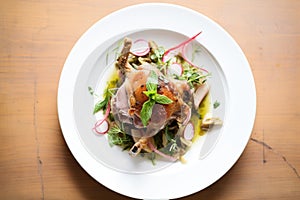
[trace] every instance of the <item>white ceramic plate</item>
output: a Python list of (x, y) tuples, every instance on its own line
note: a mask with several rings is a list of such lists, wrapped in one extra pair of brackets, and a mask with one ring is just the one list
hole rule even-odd
[[(177, 5), (153, 3), (155, 4), (143, 4), (127, 7), (111, 14), (97, 22), (80, 38), (71, 51), (64, 65), (59, 84), (58, 93), (58, 114), (63, 134), (68, 146), (76, 159), (85, 170), (100, 183), (114, 191), (133, 198), (150, 199), (169, 199), (182, 197), (199, 191), (209, 186), (225, 174), (235, 163), (243, 151), (250, 137), (255, 117), (256, 105), (256, 96), (254, 80), (247, 60), (240, 48), (227, 32), (214, 22), (201, 14), (189, 9)], [(91, 129), (98, 116), (92, 114), (95, 99), (88, 92), (88, 86), (95, 88), (96, 93), (101, 94), (105, 86), (105, 78), (111, 67), (110, 63), (115, 59), (114, 50), (120, 40), (125, 37), (150, 39), (167, 48), (171, 47), (199, 32), (203, 33), (193, 42), (201, 49), (195, 61), (212, 72), (212, 77), (209, 81), (211, 88), (211, 102), (217, 101), (221, 102), (221, 106), (213, 111), (215, 116), (221, 117), (224, 122), (223, 126), (210, 132), (197, 140), (186, 156), (188, 162), (184, 164), (178, 162), (173, 164), (159, 159), (154, 167), (149, 160), (141, 158), (131, 158), (117, 147), (110, 147), (105, 136), (101, 137), (94, 134)]]

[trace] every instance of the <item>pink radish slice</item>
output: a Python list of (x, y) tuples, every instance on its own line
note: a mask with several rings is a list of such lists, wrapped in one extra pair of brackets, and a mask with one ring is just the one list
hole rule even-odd
[(148, 54), (150, 50), (150, 49), (149, 45), (147, 41), (143, 39), (138, 39), (133, 42), (132, 50), (132, 54), (133, 54), (137, 56), (143, 56)]
[(172, 59), (174, 57), (178, 54), (178, 52), (174, 50), (175, 51), (166, 52), (168, 51), (165, 52), (162, 58), (162, 61), (165, 63)]
[(97, 134), (106, 134), (108, 132), (109, 128), (109, 124), (107, 120), (100, 120), (98, 121), (97, 121), (93, 129)]
[(107, 133), (109, 128), (109, 124), (107, 120), (108, 116), (110, 112), (110, 103), (108, 103), (106, 111), (104, 116), (103, 119), (98, 120), (95, 124), (92, 130), (99, 134), (105, 134)]
[(168, 65), (167, 74), (170, 75), (174, 75), (181, 76), (183, 71), (182, 65), (178, 63), (175, 63), (171, 64), (169, 67)]
[(169, 155), (163, 153), (155, 148), (151, 142), (148, 142), (148, 145), (151, 150), (161, 156), (171, 161), (175, 162), (177, 159), (176, 158)]
[(163, 57), (162, 60), (164, 62), (168, 61), (170, 58), (171, 57), (167, 54), (169, 54), (173, 51), (177, 50), (187, 44), (192, 41), (199, 35), (203, 32), (202, 31), (198, 33), (197, 34), (190, 38), (185, 41), (184, 41), (176, 46), (171, 48), (165, 52)]
[(185, 49), (186, 45), (185, 44), (181, 50), (181, 53), (184, 60), (190, 65), (194, 67), (198, 68), (203, 71), (207, 73), (210, 73), (205, 69), (200, 67), (191, 62), (186, 56), (185, 53)]
[(190, 121), (186, 126), (184, 132), (184, 138), (189, 141), (193, 139), (194, 135), (194, 127), (192, 123)]
[(209, 91), (209, 86), (207, 84), (203, 84), (199, 86), (196, 90), (193, 95), (194, 101), (194, 105), (197, 110), (199, 106), (202, 101)]

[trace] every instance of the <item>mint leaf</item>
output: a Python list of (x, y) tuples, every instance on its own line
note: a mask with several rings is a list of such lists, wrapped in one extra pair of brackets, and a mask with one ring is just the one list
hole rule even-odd
[(156, 102), (150, 99), (148, 100), (143, 104), (142, 109), (140, 114), (143, 125), (146, 126), (150, 118), (151, 118), (152, 112), (153, 107), (155, 103)]
[(97, 113), (98, 112), (106, 107), (108, 103), (108, 99), (104, 99), (104, 100), (97, 102), (94, 108), (93, 114)]
[(157, 89), (158, 82), (158, 78), (157, 74), (153, 71), (150, 71), (150, 74), (148, 78), (146, 83), (146, 87), (148, 91), (156, 91)]
[(173, 101), (166, 96), (158, 94), (156, 94), (155, 97), (154, 96), (156, 102), (162, 104), (169, 104), (173, 102)]
[(216, 100), (213, 105), (214, 109), (215, 109), (220, 106), (220, 102), (219, 102)]
[(146, 126), (151, 117), (152, 113), (152, 110), (155, 103), (164, 104), (169, 104), (173, 102), (173, 101), (166, 96), (162, 95), (157, 93), (158, 80), (158, 76), (154, 71), (150, 71), (150, 73), (147, 79), (146, 85), (147, 91), (143, 91), (143, 92), (149, 99), (143, 104), (142, 109), (140, 114), (141, 120), (144, 126)]
[(143, 91), (144, 94), (148, 97), (152, 99), (157, 93), (156, 91)]

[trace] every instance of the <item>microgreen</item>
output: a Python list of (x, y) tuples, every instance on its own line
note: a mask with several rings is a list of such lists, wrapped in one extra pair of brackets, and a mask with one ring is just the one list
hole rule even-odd
[(175, 79), (182, 80), (186, 80), (192, 89), (194, 86), (194, 84), (204, 84), (207, 79), (207, 78), (211, 76), (211, 73), (204, 74), (198, 70), (198, 69), (194, 67), (189, 65), (187, 62), (183, 62), (182, 66), (183, 66), (184, 69), (183, 72), (181, 76), (175, 75)]
[(154, 53), (150, 55), (151, 60), (158, 64), (162, 64), (162, 58), (165, 52), (165, 49), (162, 47), (157, 47), (159, 48), (155, 49)]
[(131, 147), (134, 143), (134, 142), (131, 136), (126, 134), (120, 127), (115, 124), (109, 129), (108, 133), (108, 137), (109, 143), (111, 146), (116, 145), (123, 146), (124, 148)]
[(220, 102), (219, 102), (216, 100), (213, 105), (214, 110), (215, 109), (219, 107), (220, 106)]
[(94, 95), (94, 91), (91, 86), (88, 86), (88, 90), (91, 95)]

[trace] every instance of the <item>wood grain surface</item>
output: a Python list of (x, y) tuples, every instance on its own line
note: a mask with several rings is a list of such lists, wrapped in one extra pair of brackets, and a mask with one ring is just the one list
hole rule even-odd
[[(131, 199), (114, 192), (99, 184), (82, 169), (71, 154), (63, 138), (58, 120), (56, 100), (59, 77), (66, 58), (72, 47), (82, 34), (97, 21), (110, 13), (126, 6), (150, 1), (135, 0), (119, 1), (88, 0), (0, 0), (0, 157), (0, 199), (113, 199)], [(300, 199), (300, 59), (300, 1), (293, 0), (170, 0), (164, 2), (182, 5), (193, 9), (213, 19), (228, 31), (242, 48), (251, 66), (256, 84), (257, 96), (257, 111), (255, 123), (251, 138), (242, 156), (229, 172), (217, 182), (204, 190), (181, 199), (223, 199)]]

